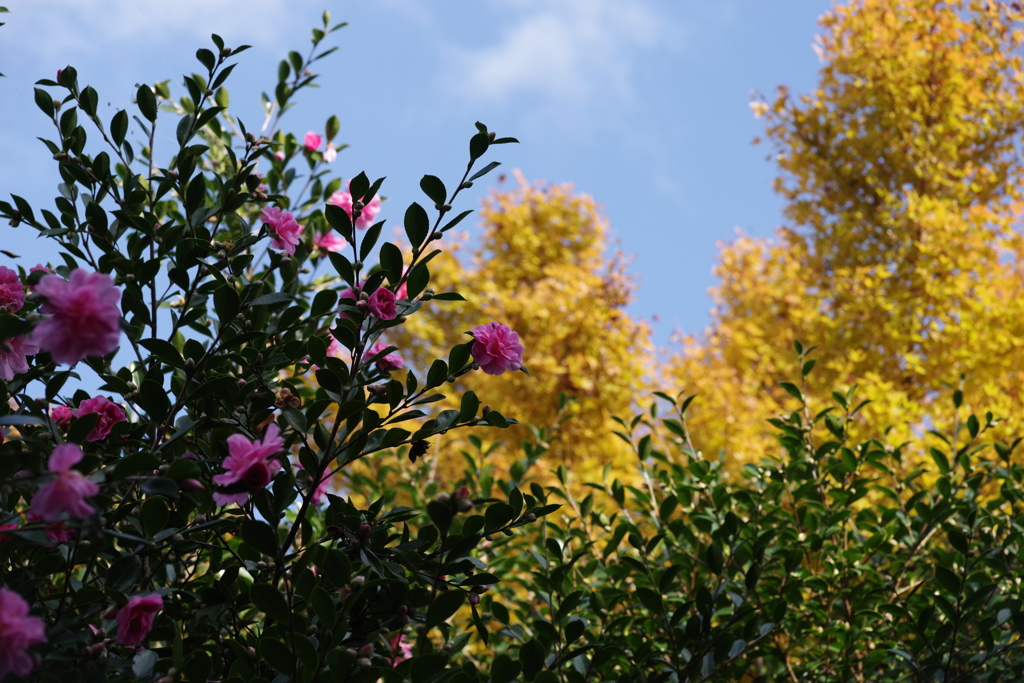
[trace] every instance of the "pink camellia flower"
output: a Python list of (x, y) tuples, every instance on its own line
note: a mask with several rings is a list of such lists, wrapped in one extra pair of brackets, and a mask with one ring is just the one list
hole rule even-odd
[(35, 661), (28, 650), (35, 645), (46, 642), (45, 631), (45, 624), (42, 618), (29, 615), (29, 605), (18, 593), (0, 585), (0, 681), (10, 675), (18, 677), (27, 677), (35, 668)]
[[(390, 353), (377, 359), (375, 364), (376, 369), (381, 372), (386, 372), (404, 368), (404, 360), (396, 353)], [(386, 345), (378, 341), (370, 347), (366, 353), (367, 357), (371, 357), (385, 349)]]
[(290, 255), (295, 253), (295, 249), (300, 240), (302, 227), (294, 218), (292, 214), (277, 207), (267, 207), (262, 212), (261, 216), (270, 231), (273, 242), (273, 247)]
[(323, 161), (327, 163), (332, 163), (336, 160), (337, 156), (337, 150), (333, 143), (328, 143), (325, 151), (322, 156)]
[[(362, 208), (359, 218), (354, 220), (355, 227), (360, 230), (365, 229), (373, 224), (375, 218), (379, 212), (381, 207), (381, 203), (379, 195), (375, 195), (373, 199)], [(346, 190), (341, 190), (334, 192), (328, 200), (328, 203), (339, 207), (345, 210), (351, 218), (353, 211), (353, 199), (348, 189), (350, 183), (346, 185)]]
[(397, 667), (399, 663), (412, 657), (413, 649), (412, 643), (405, 641), (403, 633), (399, 632), (390, 642), (391, 649), (393, 654), (392, 667)]
[(381, 286), (369, 297), (367, 303), (370, 314), (384, 320), (393, 320), (397, 315), (396, 297), (390, 290), (385, 287)]
[(74, 417), (74, 412), (68, 406), (62, 405), (56, 405), (51, 409), (50, 414), (51, 419), (56, 423), (58, 427), (65, 429), (70, 426), (71, 419)]
[(16, 374), (22, 374), (28, 372), (29, 368), (27, 357), (39, 353), (39, 346), (28, 336), (26, 335), (6, 340), (0, 341), (0, 380), (9, 381), (13, 379)]
[[(322, 502), (328, 490), (329, 486), (328, 481), (325, 479), (317, 486), (316, 490), (312, 493), (311, 502), (314, 505), (320, 505)], [(296, 462), (295, 465), (297, 469), (304, 470), (303, 464)]]
[(6, 306), (9, 312), (17, 312), (23, 305), (25, 298), (25, 290), (17, 272), (0, 265), (0, 306)]
[(305, 134), (304, 139), (304, 147), (311, 152), (318, 150), (323, 141), (321, 137), (317, 132), (310, 131)]
[(285, 154), (283, 151), (279, 150), (275, 152), (274, 151), (274, 156), (277, 160), (282, 161), (286, 160), (285, 159)]
[(331, 252), (341, 252), (347, 245), (347, 241), (330, 229), (325, 232), (317, 235), (314, 239), (314, 244), (322, 253)]
[(121, 314), (117, 304), (121, 296), (108, 275), (75, 269), (67, 282), (56, 275), (45, 275), (36, 287), (36, 292), (46, 298), (41, 312), (51, 315), (37, 325), (31, 338), (40, 348), (49, 352), (56, 363), (73, 365), (87, 356), (104, 356), (114, 351), (119, 344)]
[(485, 373), (492, 375), (500, 375), (507, 371), (516, 371), (521, 367), (522, 363), (523, 346), (519, 343), (519, 335), (508, 326), (494, 322), (473, 328), (471, 333), (475, 340), (471, 348), (474, 359), (481, 367)]
[(158, 593), (152, 593), (144, 596), (133, 596), (124, 607), (117, 612), (115, 618), (118, 623), (118, 632), (114, 642), (122, 645), (131, 646), (136, 646), (142, 643), (148, 636), (156, 616), (164, 607), (163, 599)]
[(99, 493), (99, 487), (72, 467), (84, 457), (81, 448), (74, 443), (65, 443), (57, 446), (49, 458), (48, 465), (49, 470), (58, 476), (41, 487), (31, 501), (31, 511), (44, 520), (57, 522), (65, 512), (71, 517), (80, 519), (90, 515), (96, 510), (84, 500)]
[[(43, 545), (47, 547), (54, 547), (60, 543), (69, 542), (73, 540), (75, 533), (75, 529), (68, 527), (66, 523), (62, 521), (48, 523), (44, 529), (47, 536), (55, 542)], [(44, 520), (39, 514), (30, 511), (27, 515), (27, 522), (39, 522)]]
[(87, 414), (94, 413), (98, 414), (99, 418), (94, 428), (86, 438), (86, 441), (92, 442), (101, 440), (107, 437), (115, 423), (126, 420), (126, 416), (122, 407), (103, 396), (83, 400), (80, 404), (76, 416), (81, 417)]
[(248, 499), (249, 491), (264, 487), (270, 482), (274, 473), (282, 466), (277, 462), (272, 463), (270, 458), (284, 450), (284, 440), (280, 436), (279, 426), (271, 422), (262, 441), (251, 441), (241, 434), (234, 434), (228, 438), (229, 455), (221, 465), (227, 472), (213, 476), (213, 481), (220, 486), (225, 487), (224, 491), (214, 492), (213, 496), (216, 503), (221, 506), (225, 506), (233, 502), (243, 506)]

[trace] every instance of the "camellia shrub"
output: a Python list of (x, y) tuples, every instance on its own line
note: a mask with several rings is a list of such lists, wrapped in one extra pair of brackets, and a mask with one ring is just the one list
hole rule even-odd
[[(429, 505), (430, 519), (412, 535), (406, 522), (421, 511), (374, 502), (358, 507), (330, 486), (335, 475), (375, 452), (405, 446), (409, 458), (424, 457), (431, 437), (457, 428), (504, 428), (515, 422), (465, 390), (456, 409), (435, 410), (448, 385), (478, 370), (493, 376), (522, 369), (523, 346), (514, 330), (498, 321), (467, 330), (470, 336), (425, 368), (404, 369), (401, 351), (387, 341), (423, 305), (455, 305), (459, 294), (431, 290), (429, 267), (437, 242), (470, 212), (451, 216), (456, 197), (499, 164), (481, 162), (493, 146), (509, 143), (478, 123), (469, 143), (469, 161), (451, 192), (437, 176), (423, 176), (426, 208), (415, 202), (399, 217), (407, 242), (382, 241), (387, 208), (379, 196), (384, 179), (332, 177), (338, 119), (300, 137), (282, 131), (279, 122), (298, 92), (314, 83), (313, 64), (334, 50), (322, 46), (335, 27), (326, 13), (307, 57), (294, 52), (281, 62), (273, 97), (264, 96), (265, 119), (257, 131), (231, 113), (225, 84), (244, 46), (231, 48), (214, 34), (212, 49), (197, 50), (201, 72), (184, 77), (185, 94), (175, 99), (167, 82), (140, 86), (132, 108), (101, 119), (98, 94), (70, 66), (37, 83), (34, 101), (55, 127), (45, 144), (61, 178), (53, 208), (35, 209), (17, 195), (0, 207), (11, 229), (35, 231), (55, 244), (53, 262), (25, 270), (0, 267), (0, 482), (0, 680), (97, 681), (200, 681), (431, 680), (450, 667), (451, 615), (497, 577), (480, 571), (475, 548), (487, 533), (505, 532), (549, 511), (527, 495), (478, 524), (451, 526), (473, 504), (460, 495)], [(176, 145), (158, 148), (172, 131)]]

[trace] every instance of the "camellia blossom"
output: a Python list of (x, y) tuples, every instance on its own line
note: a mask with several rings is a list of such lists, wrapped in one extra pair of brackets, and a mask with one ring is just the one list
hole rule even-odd
[(336, 160), (337, 156), (337, 150), (333, 143), (328, 143), (326, 149), (323, 153), (322, 158), (324, 162), (328, 163), (332, 163)]
[(107, 437), (115, 423), (126, 420), (126, 416), (122, 407), (103, 396), (83, 400), (80, 404), (76, 416), (81, 417), (87, 414), (94, 413), (98, 414), (99, 418), (94, 428), (86, 438), (86, 441), (92, 442), (101, 440)]
[[(379, 195), (375, 195), (373, 199), (361, 209), (361, 214), (354, 222), (355, 227), (360, 230), (365, 229), (373, 224), (375, 219), (381, 208), (381, 201)], [(328, 200), (328, 203), (339, 207), (345, 210), (351, 218), (353, 213), (353, 197), (348, 189), (350, 183), (346, 185), (346, 189), (334, 192)]]
[[(44, 530), (46, 534), (54, 543), (43, 544), (47, 547), (54, 547), (58, 544), (73, 541), (76, 529), (70, 527), (63, 521), (49, 523), (45, 526)], [(27, 522), (40, 522), (44, 519), (38, 514), (30, 511), (27, 515)]]
[(492, 375), (500, 375), (507, 371), (516, 371), (521, 367), (522, 363), (523, 346), (519, 343), (519, 336), (509, 326), (495, 322), (474, 327), (471, 333), (475, 340), (471, 348), (474, 359), (485, 373)]
[(275, 472), (281, 467), (280, 463), (271, 461), (271, 457), (283, 451), (285, 441), (280, 436), (280, 430), (276, 423), (271, 422), (262, 441), (251, 441), (243, 435), (237, 433), (227, 438), (229, 454), (222, 466), (227, 472), (213, 476), (213, 481), (220, 486), (225, 487), (224, 491), (214, 492), (213, 497), (218, 505), (225, 506), (233, 502), (243, 506), (248, 499), (249, 491), (264, 487), (271, 481)]
[(314, 239), (314, 245), (322, 252), (341, 252), (347, 245), (347, 241), (329, 228), (326, 232), (317, 235)]
[(313, 131), (308, 131), (304, 137), (304, 146), (308, 151), (317, 151), (322, 143), (322, 139), (320, 135)]
[(51, 409), (50, 414), (51, 419), (56, 423), (58, 427), (65, 429), (70, 426), (70, 422), (74, 416), (74, 411), (66, 405), (56, 405)]
[(31, 647), (46, 642), (45, 631), (45, 623), (43, 619), (29, 614), (29, 606), (26, 600), (13, 590), (0, 586), (0, 681), (8, 676), (27, 677), (35, 668), (35, 661), (29, 651)]
[(412, 657), (413, 651), (413, 644), (405, 640), (403, 633), (399, 632), (389, 643), (391, 647), (393, 655), (392, 664), (392, 668), (397, 667), (399, 663)]
[(5, 531), (10, 531), (14, 530), (18, 528), (18, 524), (2, 524), (0, 527), (0, 549), (12, 538), (9, 534), (1, 533)]
[(277, 207), (266, 207), (261, 214), (261, 218), (268, 227), (273, 241), (273, 247), (290, 255), (295, 253), (295, 249), (299, 242), (302, 230), (302, 226), (295, 220), (292, 214)]
[[(323, 479), (317, 487), (315, 491), (313, 491), (311, 498), (311, 503), (316, 506), (319, 506), (322, 502), (329, 488), (329, 483), (327, 479)], [(297, 462), (295, 464), (297, 469), (301, 470), (305, 469), (301, 463)]]
[(393, 320), (397, 315), (397, 310), (395, 294), (385, 287), (381, 286), (370, 296), (367, 302), (369, 313), (383, 320)]
[(16, 374), (22, 374), (28, 372), (29, 368), (27, 357), (39, 353), (39, 346), (28, 335), (0, 341), (0, 380), (9, 381), (13, 379)]
[(56, 275), (43, 276), (35, 291), (47, 299), (40, 310), (49, 316), (37, 325), (31, 339), (42, 349), (49, 352), (56, 363), (73, 365), (88, 356), (104, 356), (117, 349), (120, 337), (120, 311), (117, 305), (121, 295), (108, 275), (76, 268), (66, 281)]
[(133, 596), (124, 607), (117, 612), (115, 618), (118, 623), (118, 631), (115, 641), (119, 644), (129, 646), (136, 646), (143, 642), (148, 636), (156, 616), (164, 607), (163, 599), (158, 593), (152, 593), (144, 596)]
[(25, 292), (24, 287), (17, 272), (0, 265), (0, 306), (5, 306), (12, 313), (17, 312), (23, 305), (25, 298)]
[(72, 467), (84, 457), (81, 448), (74, 443), (65, 443), (57, 446), (49, 458), (48, 465), (49, 470), (58, 476), (42, 486), (31, 500), (31, 511), (44, 520), (57, 522), (65, 512), (71, 517), (80, 519), (90, 515), (96, 510), (84, 500), (99, 493), (99, 486)]
[[(404, 368), (404, 360), (396, 353), (390, 353), (378, 358), (375, 362), (375, 366), (378, 371), (385, 372)], [(366, 352), (366, 357), (371, 357), (384, 350), (386, 347), (385, 343), (377, 342), (370, 347)]]

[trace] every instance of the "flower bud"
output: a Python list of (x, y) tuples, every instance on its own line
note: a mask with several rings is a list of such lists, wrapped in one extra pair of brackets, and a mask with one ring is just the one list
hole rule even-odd
[(480, 599), (479, 595), (473, 594), (472, 593), (469, 597), (469, 603), (472, 605), (477, 605), (480, 603)]
[(232, 48), (228, 47), (223, 47), (220, 53), (220, 54), (222, 58), (225, 58), (229, 57), (232, 53)]
[(463, 183), (461, 187), (464, 189), (468, 189), (472, 187), (473, 185), (472, 181), (467, 180)]
[(523, 517), (524, 521), (529, 522), (535, 522), (537, 518), (537, 516), (533, 513), (529, 513)]
[(457, 499), (464, 500), (469, 498), (471, 494), (470, 490), (467, 486), (463, 485), (458, 488), (455, 493), (455, 496)]
[(474, 361), (475, 362), (471, 363), (470, 368), (471, 370), (475, 371), (480, 369), (480, 364)]
[(350, 585), (355, 588), (360, 588), (364, 586), (366, 581), (365, 577), (361, 575), (357, 575), (351, 580)]
[(513, 534), (513, 532), (509, 529), (502, 529), (502, 533), (507, 536), (512, 536)]
[(361, 647), (358, 651), (358, 656), (368, 658), (372, 657), (374, 653), (374, 646), (371, 642)]
[(354, 201), (352, 205), (353, 210), (357, 211), (361, 210), (365, 207), (364, 206), (363, 202), (359, 201)]
[(186, 359), (184, 365), (186, 370), (191, 372), (195, 369), (196, 365), (194, 359), (190, 357)]
[(179, 485), (182, 491), (189, 492), (196, 492), (206, 489), (202, 482), (193, 478), (182, 481)]
[(494, 141), (496, 137), (496, 132), (492, 131), (488, 133), (488, 135), (489, 141), (493, 142)]
[(469, 500), (458, 500), (456, 504), (456, 508), (458, 512), (467, 512), (474, 508), (474, 503)]
[(339, 600), (343, 602), (349, 597), (351, 596), (353, 591), (347, 586), (344, 586), (339, 589)]
[(485, 417), (490, 413), (492, 409), (489, 405), (484, 405), (482, 409), (482, 415)]
[(444, 504), (448, 504), (450, 501), (450, 494), (443, 492), (438, 494), (437, 494), (436, 498), (437, 502)]
[(356, 663), (360, 668), (367, 669), (372, 667), (372, 663), (370, 659), (366, 658), (359, 658)]

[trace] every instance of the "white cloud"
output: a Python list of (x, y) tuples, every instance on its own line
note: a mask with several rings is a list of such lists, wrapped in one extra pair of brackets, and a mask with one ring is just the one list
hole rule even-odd
[(461, 49), (453, 53), (451, 81), (457, 83), (458, 90), (467, 97), (499, 103), (521, 93), (538, 93), (553, 102), (584, 102), (609, 93), (617, 97), (628, 96), (630, 80), (639, 52), (665, 44), (670, 32), (667, 21), (656, 13), (650, 3), (642, 0), (503, 0), (494, 12), (503, 19), (510, 15), (516, 17), (497, 45), (476, 50)]

